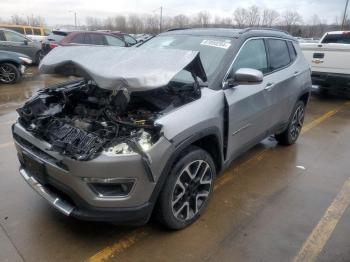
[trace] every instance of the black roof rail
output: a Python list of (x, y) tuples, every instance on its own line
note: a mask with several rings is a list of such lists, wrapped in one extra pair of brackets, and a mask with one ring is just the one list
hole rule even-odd
[(279, 29), (273, 28), (257, 27), (247, 27), (249, 28), (245, 28), (239, 33), (242, 34), (248, 32), (252, 30), (259, 30), (274, 31), (284, 33), (288, 35), (289, 35), (291, 34), (287, 31)]

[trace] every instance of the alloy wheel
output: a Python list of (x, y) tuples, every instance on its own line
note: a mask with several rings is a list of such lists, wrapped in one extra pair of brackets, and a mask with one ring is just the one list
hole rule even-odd
[(290, 128), (290, 134), (292, 139), (295, 140), (297, 139), (301, 131), (303, 125), (304, 119), (304, 106), (302, 105), (300, 105), (296, 110), (293, 116)]
[(207, 201), (211, 190), (213, 179), (213, 174), (209, 164), (205, 161), (201, 160), (197, 160), (190, 163), (184, 168), (182, 170), (176, 182), (172, 195), (172, 200), (171, 202), (173, 215), (178, 219), (182, 221), (186, 221), (191, 219), (197, 214), (198, 214)]
[(0, 81), (4, 83), (9, 83), (13, 82), (16, 78), (16, 74), (15, 69), (10, 66), (6, 64), (2, 64), (4, 65), (0, 65)]

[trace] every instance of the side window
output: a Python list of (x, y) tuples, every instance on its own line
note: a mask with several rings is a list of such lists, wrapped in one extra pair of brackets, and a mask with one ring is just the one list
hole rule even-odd
[(41, 30), (39, 28), (35, 28), (33, 29), (34, 31), (34, 35), (39, 35), (40, 37), (41, 33)]
[(117, 46), (124, 47), (125, 45), (124, 41), (123, 41), (120, 39), (116, 37), (108, 35), (105, 35), (106, 40), (108, 45), (115, 46)]
[(286, 41), (285, 40), (273, 39), (268, 39), (267, 41), (268, 45), (271, 71), (275, 71), (276, 70), (284, 67), (288, 65), (291, 61)]
[(89, 34), (91, 39), (91, 44), (94, 45), (105, 45), (104, 36), (100, 34)]
[(287, 42), (287, 43), (289, 51), (291, 61), (294, 62), (296, 60), (297, 54), (294, 46), (292, 42), (290, 41)]
[(26, 38), (19, 34), (12, 32), (8, 31), (4, 31), (3, 30), (6, 41), (17, 42), (23, 42), (27, 39)]
[(256, 40), (251, 40), (246, 43), (240, 51), (233, 65), (233, 70), (232, 68), (231, 74), (234, 74), (238, 69), (243, 68), (250, 68), (259, 70), (264, 73), (268, 72), (268, 66), (266, 49), (265, 47), (264, 40), (260, 39), (254, 39)]
[(124, 38), (127, 43), (131, 45), (133, 45), (137, 43), (137, 41), (133, 38), (127, 35), (124, 35)]
[(71, 42), (74, 43), (81, 44), (85, 44), (84, 38), (84, 34), (82, 33), (76, 35), (72, 38)]
[(24, 34), (24, 28), (22, 27), (5, 27), (7, 26), (3, 27), (6, 28), (22, 34)]
[(28, 35), (33, 35), (32, 29), (30, 28), (25, 28), (25, 34)]

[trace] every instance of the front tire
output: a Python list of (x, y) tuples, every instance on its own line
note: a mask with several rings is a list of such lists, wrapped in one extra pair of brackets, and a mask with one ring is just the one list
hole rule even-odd
[(6, 84), (14, 84), (18, 82), (20, 78), (21, 75), (19, 69), (14, 65), (10, 63), (3, 63), (1, 64), (0, 65), (0, 82)]
[(186, 227), (196, 221), (204, 211), (212, 194), (216, 172), (215, 165), (210, 155), (202, 149), (197, 147), (191, 147), (184, 152), (180, 158), (175, 164), (170, 172), (163, 189), (159, 197), (157, 216), (158, 220), (168, 228), (178, 230)]
[(303, 101), (298, 101), (294, 108), (293, 112), (288, 124), (287, 129), (283, 132), (279, 134), (276, 134), (275, 137), (279, 144), (284, 145), (290, 145), (294, 144), (297, 140), (301, 132), (302, 127), (304, 122), (305, 106), (305, 105)]

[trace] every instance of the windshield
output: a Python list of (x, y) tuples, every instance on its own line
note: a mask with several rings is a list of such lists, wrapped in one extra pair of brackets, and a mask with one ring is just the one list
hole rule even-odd
[[(179, 35), (166, 35), (164, 36), (158, 36), (141, 45), (139, 48), (166, 48), (199, 51), (201, 60), (207, 76), (209, 80), (211, 76), (219, 66), (221, 62), (228, 50), (232, 43), (232, 39), (228, 38), (221, 37), (203, 36)], [(184, 72), (183, 72), (176, 77), (184, 80), (189, 78), (189, 74)]]

